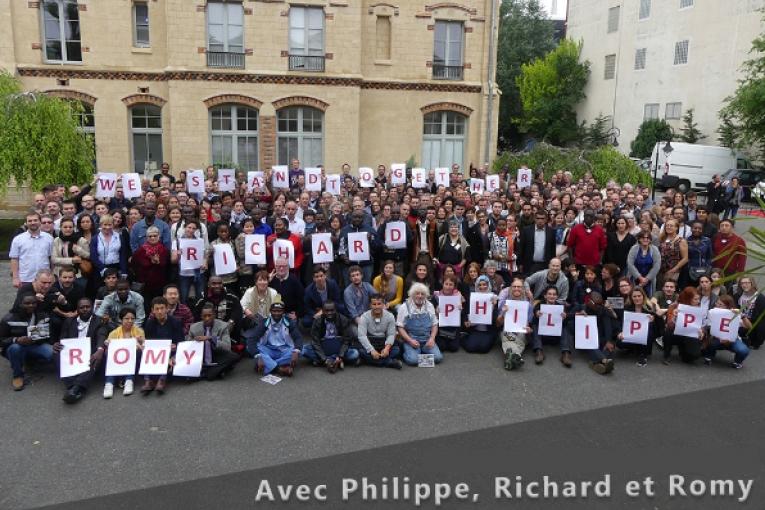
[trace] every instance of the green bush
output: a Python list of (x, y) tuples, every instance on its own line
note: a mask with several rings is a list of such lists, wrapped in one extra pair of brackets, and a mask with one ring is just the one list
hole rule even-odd
[(544, 170), (547, 179), (558, 170), (570, 171), (576, 180), (580, 179), (588, 170), (599, 185), (604, 185), (612, 179), (620, 183), (628, 182), (634, 184), (650, 184), (650, 175), (639, 167), (631, 160), (612, 147), (606, 146), (591, 150), (580, 150), (561, 148), (539, 142), (529, 153), (516, 153), (506, 152), (502, 154), (494, 161), (493, 172), (498, 172), (504, 165), (508, 165), (512, 172), (523, 164), (535, 170)]

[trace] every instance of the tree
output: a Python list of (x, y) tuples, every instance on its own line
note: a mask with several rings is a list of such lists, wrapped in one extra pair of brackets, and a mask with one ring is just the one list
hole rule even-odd
[(556, 145), (563, 145), (581, 138), (583, 127), (577, 123), (575, 107), (585, 96), (584, 91), (590, 72), (590, 65), (588, 61), (580, 62), (581, 45), (565, 38), (558, 47), (543, 57), (521, 67), (521, 74), (516, 80), (519, 89), (523, 111), (518, 120), (519, 129)]
[(682, 135), (678, 136), (679, 141), (694, 144), (701, 140), (708, 138), (698, 129), (698, 125), (694, 120), (694, 109), (688, 109), (682, 119), (683, 121), (683, 126), (681, 129)]
[(93, 144), (80, 129), (75, 114), (81, 110), (79, 103), (70, 102), (36, 92), (22, 93), (20, 83), (8, 73), (3, 71), (0, 75), (0, 191), (5, 191), (10, 180), (14, 179), (17, 184), (27, 184), (33, 189), (39, 189), (50, 183), (88, 182), (92, 179), (94, 154)]
[(604, 146), (609, 144), (609, 126), (611, 122), (611, 116), (601, 115), (597, 116), (586, 130), (585, 138), (584, 140), (586, 145), (593, 148)]
[(503, 0), (500, 9), (497, 52), (497, 69), (496, 80), (502, 93), (499, 106), (499, 138), (501, 146), (520, 145), (521, 139), (519, 131), (514, 119), (522, 114), (520, 95), (516, 81), (521, 72), (521, 66), (545, 55), (555, 47), (553, 26), (537, 0)]
[(735, 135), (736, 146), (752, 146), (760, 148), (765, 147), (765, 33), (753, 41), (750, 52), (754, 56), (743, 64), (744, 77), (738, 81), (738, 86), (734, 93), (725, 100), (725, 106), (720, 114), (729, 117), (730, 124), (736, 124)]
[(733, 122), (731, 113), (724, 110), (719, 113), (721, 123), (716, 131), (719, 135), (717, 139), (721, 146), (732, 148), (735, 146), (737, 137), (737, 128)]
[(644, 121), (640, 127), (637, 136), (632, 142), (630, 156), (638, 158), (646, 158), (651, 156), (654, 147), (657, 142), (664, 141), (670, 141), (673, 137), (672, 127), (664, 119), (650, 119)]

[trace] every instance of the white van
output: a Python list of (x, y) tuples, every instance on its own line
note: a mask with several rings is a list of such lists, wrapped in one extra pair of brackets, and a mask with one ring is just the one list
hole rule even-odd
[(658, 151), (657, 187), (664, 189), (672, 187), (684, 192), (690, 189), (706, 189), (707, 184), (712, 180), (714, 175), (721, 175), (731, 169), (749, 169), (753, 168), (747, 156), (738, 150), (725, 147), (693, 144), (678, 142), (670, 142), (673, 151), (665, 155), (664, 149), (667, 142), (658, 142), (654, 148), (651, 158), (652, 165), (656, 165)]

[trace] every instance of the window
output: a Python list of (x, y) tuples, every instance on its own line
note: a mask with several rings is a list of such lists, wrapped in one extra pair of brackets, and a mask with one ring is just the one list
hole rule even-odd
[(209, 2), (207, 8), (207, 20), (208, 40), (207, 57), (209, 67), (244, 68), (243, 13), (243, 8), (240, 2)]
[(687, 64), (688, 60), (689, 41), (687, 40), (677, 42), (675, 46), (674, 61), (674, 65)]
[(646, 19), (650, 17), (651, 5), (651, 0), (640, 0), (639, 15), (639, 20)]
[(323, 163), (323, 112), (314, 108), (297, 106), (299, 107), (288, 107), (277, 111), (277, 141), (278, 161), (280, 165), (288, 165), (292, 159), (299, 159), (304, 167), (315, 167)]
[(140, 173), (149, 170), (153, 171), (160, 167), (163, 160), (162, 149), (162, 120), (160, 107), (148, 104), (141, 104), (131, 107), (131, 130), (133, 150), (134, 171)]
[(680, 7), (681, 9), (691, 7), (694, 5), (694, 0), (680, 0)]
[(616, 6), (609, 9), (608, 14), (608, 27), (607, 32), (610, 33), (617, 32), (619, 26), (620, 6)]
[(143, 2), (136, 2), (133, 6), (134, 36), (134, 47), (150, 47), (149, 26), (149, 19), (148, 4)]
[[(81, 101), (71, 100), (72, 107), (75, 108), (74, 112), (74, 116), (80, 130), (93, 145), (94, 149), (96, 144), (95, 135), (95, 119), (92, 105)], [(96, 162), (94, 158), (93, 163), (93, 168), (96, 169)]]
[(641, 70), (645, 69), (646, 65), (646, 58), (647, 48), (640, 48), (636, 50), (635, 56), (634, 69), (637, 70)]
[(463, 167), (464, 152), (465, 148), (466, 117), (459, 113), (451, 111), (439, 111), (426, 114), (424, 118), (422, 161), (423, 167), (429, 169), (441, 167), (450, 167), (455, 163)]
[(672, 103), (667, 103), (665, 107), (665, 119), (680, 119), (682, 116), (682, 102), (674, 102)]
[(82, 62), (80, 25), (78, 7), (75, 0), (44, 0), (42, 4), (43, 20), (45, 39), (45, 60), (49, 62)]
[(255, 171), (258, 167), (258, 110), (240, 105), (223, 105), (210, 109), (211, 144), (212, 160), (213, 164), (226, 165), (233, 163), (248, 171)]
[(433, 79), (462, 80), (463, 74), (463, 45), (464, 31), (462, 22), (442, 21), (436, 21), (434, 29), (435, 33), (435, 38), (433, 64)]
[(391, 20), (389, 16), (378, 16), (376, 19), (376, 60), (391, 60)]
[(606, 55), (605, 58), (604, 79), (608, 80), (616, 78), (615, 77), (616, 57), (616, 54)]
[(324, 10), (319, 7), (298, 7), (292, 6), (289, 11), (289, 21), (290, 25), (289, 38), (289, 70), (324, 71), (325, 54), (324, 49)]
[(648, 103), (650, 104), (645, 104), (644, 109), (644, 120), (659, 119), (659, 110), (660, 104), (654, 104)]

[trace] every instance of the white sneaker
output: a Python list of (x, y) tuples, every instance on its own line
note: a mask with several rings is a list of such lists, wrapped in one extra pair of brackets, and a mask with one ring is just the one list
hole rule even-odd
[(104, 399), (111, 399), (113, 396), (114, 389), (114, 385), (111, 383), (106, 383), (104, 387), (103, 396)]
[(123, 396), (128, 396), (132, 394), (134, 390), (134, 384), (132, 380), (126, 380), (124, 385), (123, 392)]

